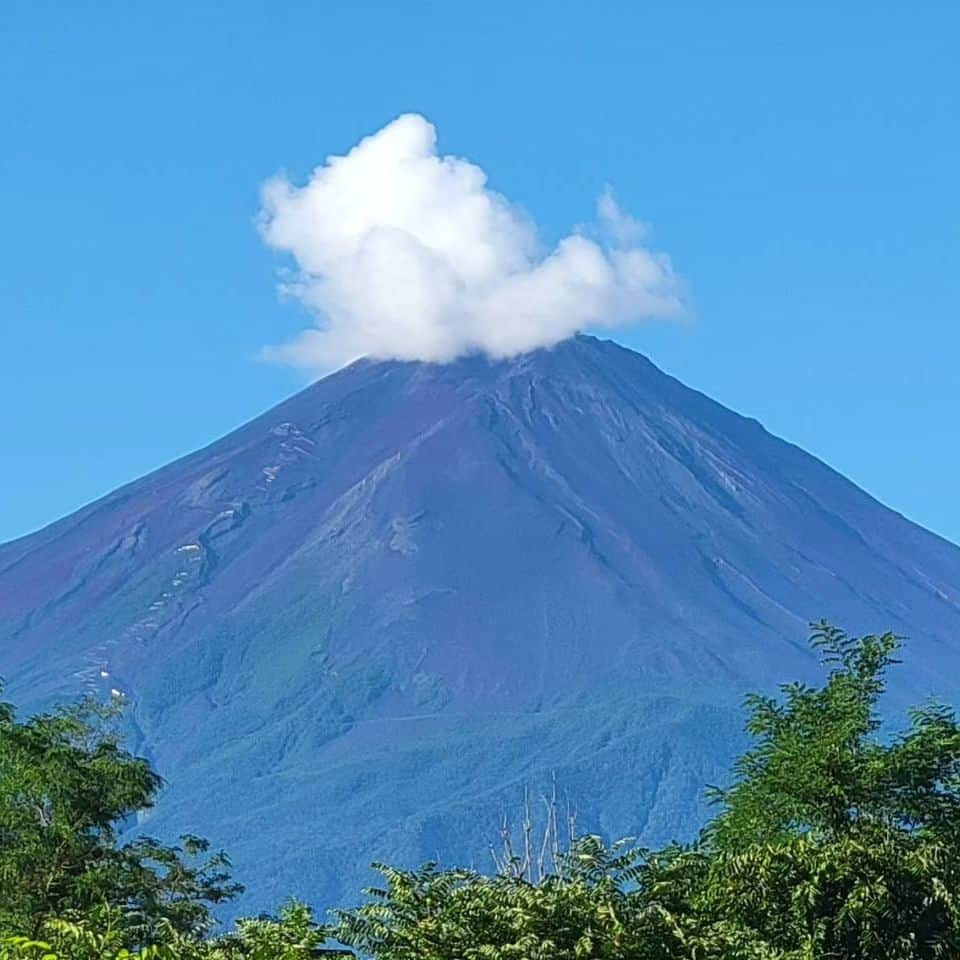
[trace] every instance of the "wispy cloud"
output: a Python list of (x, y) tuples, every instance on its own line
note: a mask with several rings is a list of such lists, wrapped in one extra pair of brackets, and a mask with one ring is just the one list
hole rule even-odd
[(329, 157), (301, 187), (278, 175), (263, 187), (260, 228), (267, 245), (292, 255), (297, 269), (283, 287), (314, 312), (317, 324), (287, 343), (266, 349), (268, 358), (321, 373), (360, 356), (444, 361), (475, 350), (502, 357), (558, 342), (585, 328), (611, 328), (681, 313), (679, 287), (667, 257), (643, 246), (644, 228), (620, 210), (609, 190), (598, 199), (596, 225), (571, 232), (551, 250), (542, 250), (535, 225), (504, 197), (489, 188), (484, 170), (464, 159), (437, 154), (435, 129), (422, 115), (403, 115), (355, 146), (346, 156)]

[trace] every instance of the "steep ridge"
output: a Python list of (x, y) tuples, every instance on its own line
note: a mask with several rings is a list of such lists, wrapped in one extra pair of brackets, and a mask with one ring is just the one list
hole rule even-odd
[(228, 436), (31, 536), (0, 547), (0, 670), (14, 699), (35, 706), (84, 691), (127, 697), (133, 734), (170, 781), (160, 807), (144, 829), (161, 834), (194, 829), (227, 846), (250, 890), (245, 909), (294, 891), (323, 906), (354, 895), (367, 862), (376, 857), (412, 862), (437, 855), (483, 864), (503, 806), (514, 804), (524, 783), (538, 789), (553, 773), (577, 801), (583, 826), (657, 841), (690, 834), (702, 812), (701, 786), (721, 780), (740, 742), (738, 701), (744, 690), (814, 673), (805, 642), (807, 621), (825, 616), (854, 631), (893, 629), (910, 636), (910, 656), (894, 695), (960, 697), (960, 550), (887, 509), (817, 460), (658, 371), (648, 360), (612, 343), (582, 337), (502, 363), (474, 356), (448, 365), (362, 361), (326, 378)]

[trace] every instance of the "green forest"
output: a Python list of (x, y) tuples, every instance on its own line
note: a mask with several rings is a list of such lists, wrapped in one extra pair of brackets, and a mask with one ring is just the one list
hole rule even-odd
[(951, 709), (931, 703), (913, 708), (893, 736), (881, 733), (879, 702), (902, 645), (894, 634), (852, 637), (823, 622), (810, 637), (824, 667), (820, 686), (785, 683), (776, 697), (750, 695), (744, 706), (752, 747), (738, 759), (726, 788), (709, 788), (716, 810), (694, 843), (649, 850), (588, 835), (559, 843), (557, 829), (507, 850), (489, 873), (427, 864), (412, 872), (380, 863), (381, 887), (357, 892), (357, 906), (321, 913), (295, 901), (278, 905), (276, 915), (239, 920), (225, 932), (214, 923), (217, 908), (241, 892), (227, 857), (199, 837), (185, 836), (175, 845), (125, 834), (124, 825), (156, 802), (163, 782), (147, 761), (131, 754), (123, 744), (118, 707), (88, 700), (24, 720), (9, 703), (0, 705), (0, 960), (242, 960), (299, 960), (344, 950), (383, 960), (764, 960), (953, 958), (960, 956), (960, 728)]

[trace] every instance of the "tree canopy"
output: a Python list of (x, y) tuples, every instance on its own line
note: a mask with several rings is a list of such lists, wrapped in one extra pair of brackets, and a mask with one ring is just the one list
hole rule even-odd
[(904, 732), (886, 741), (879, 736), (878, 702), (900, 641), (893, 634), (852, 638), (828, 624), (819, 624), (811, 637), (827, 671), (823, 686), (784, 685), (780, 697), (750, 696), (747, 727), (756, 743), (736, 764), (732, 785), (712, 792), (719, 809), (695, 844), (658, 851), (607, 851), (596, 837), (577, 841), (564, 859), (566, 868), (536, 884), (523, 877), (486, 877), (464, 871), (404, 873), (387, 869), (387, 888), (373, 893), (373, 901), (342, 915), (341, 938), (384, 960), (416, 956), (432, 960), (617, 957), (633, 960), (820, 960), (920, 960), (960, 956), (960, 731), (952, 711), (934, 704), (911, 711)]
[(147, 837), (119, 842), (120, 829), (129, 818), (153, 805), (161, 780), (145, 759), (132, 756), (122, 745), (116, 726), (117, 707), (88, 701), (18, 722), (10, 704), (0, 704), (0, 929), (37, 937), (49, 921), (85, 918), (117, 933), (126, 947), (154, 944), (167, 934), (201, 936), (211, 925), (211, 907), (229, 899), (243, 889), (229, 879), (229, 862), (223, 853), (209, 855), (206, 841), (189, 835), (178, 845), (166, 845)]
[(127, 753), (111, 728), (112, 712), (89, 702), (20, 722), (9, 705), (0, 706), (0, 960), (122, 960), (138, 950), (142, 960), (304, 960), (332, 939), (380, 960), (932, 960), (960, 957), (960, 732), (954, 712), (934, 703), (912, 710), (896, 735), (883, 736), (878, 706), (901, 642), (891, 634), (854, 638), (821, 623), (811, 637), (825, 667), (822, 685), (785, 684), (776, 697), (752, 695), (746, 703), (752, 746), (736, 763), (729, 786), (711, 791), (718, 810), (695, 843), (651, 851), (586, 835), (553, 854), (548, 871), (531, 869), (530, 857), (503, 861), (489, 874), (428, 864), (416, 871), (380, 865), (384, 880), (358, 908), (336, 912), (330, 925), (317, 924), (307, 906), (291, 903), (276, 916), (240, 921), (230, 933), (211, 936), (211, 910), (237, 892), (223, 854), (209, 855), (205, 842), (190, 836), (174, 847), (141, 838), (121, 843), (121, 824), (153, 803), (161, 781), (146, 762)]

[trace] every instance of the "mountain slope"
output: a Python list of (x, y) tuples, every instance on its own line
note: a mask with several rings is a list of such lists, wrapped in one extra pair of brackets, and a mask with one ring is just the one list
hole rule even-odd
[(554, 773), (580, 805), (582, 826), (657, 840), (690, 833), (702, 812), (701, 785), (720, 780), (740, 741), (738, 700), (744, 689), (814, 674), (805, 641), (807, 621), (824, 616), (855, 631), (891, 628), (910, 636), (910, 659), (899, 680), (900, 696), (955, 695), (960, 646), (960, 550), (891, 512), (815, 459), (663, 374), (644, 358), (609, 342), (580, 338), (503, 363), (473, 357), (448, 365), (362, 361), (314, 385), (231, 435), (28, 537), (0, 548), (0, 667), (16, 699), (36, 705), (86, 689), (128, 697), (135, 736), (170, 782), (149, 831), (197, 830), (228, 846), (250, 888), (248, 909), (294, 890), (322, 905), (351, 897), (370, 858), (483, 857), (504, 805), (514, 804), (525, 782), (538, 788)]

